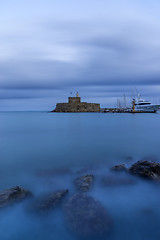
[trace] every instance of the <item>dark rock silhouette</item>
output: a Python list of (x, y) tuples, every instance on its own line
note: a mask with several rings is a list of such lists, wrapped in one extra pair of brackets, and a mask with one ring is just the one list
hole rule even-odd
[(129, 168), (128, 171), (131, 173), (139, 176), (145, 178), (152, 180), (160, 180), (160, 164), (155, 162), (143, 161), (138, 161)]
[(76, 179), (75, 181), (75, 185), (77, 189), (78, 190), (82, 191), (86, 191), (90, 190), (91, 186), (92, 187), (94, 180), (95, 176), (94, 178), (94, 175), (84, 175), (86, 176), (82, 176)]
[(126, 166), (123, 164), (118, 164), (120, 165), (116, 165), (111, 168), (112, 171), (125, 171), (126, 173), (127, 169)]
[(57, 191), (55, 192), (42, 197), (34, 201), (34, 202), (30, 208), (28, 209), (31, 211), (37, 213), (46, 213), (58, 206), (58, 205), (60, 202), (65, 196), (68, 192), (68, 190), (60, 190), (62, 191)]
[(112, 226), (111, 220), (106, 210), (98, 201), (91, 197), (83, 193), (84, 194), (76, 194), (70, 198), (66, 204), (64, 206), (64, 210), (65, 214), (66, 222), (69, 228), (80, 237), (97, 237), (96, 239), (106, 234), (111, 230), (111, 226)]
[(1, 192), (0, 193), (0, 208), (6, 207), (18, 202), (19, 202), (29, 197), (33, 196), (33, 194), (29, 191), (22, 188), (18, 186), (16, 187), (12, 187), (14, 188), (7, 189)]

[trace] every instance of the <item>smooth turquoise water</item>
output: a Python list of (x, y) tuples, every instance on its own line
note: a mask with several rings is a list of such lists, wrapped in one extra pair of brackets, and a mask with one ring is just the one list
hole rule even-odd
[[(71, 196), (75, 191), (73, 181), (77, 175), (76, 171), (82, 168), (88, 168), (97, 176), (95, 185), (89, 194), (99, 200), (106, 208), (113, 220), (114, 224), (114, 228), (110, 236), (104, 238), (109, 240), (134, 239), (156, 240), (160, 239), (160, 232), (159, 228), (160, 218), (160, 210), (159, 206), (160, 198), (160, 186), (148, 183), (136, 178), (134, 185), (105, 187), (101, 184), (101, 177), (111, 174), (107, 170), (112, 166), (119, 163), (125, 163), (129, 166), (136, 161), (146, 157), (158, 161), (160, 157), (160, 114), (121, 114), (79, 113), (57, 113), (35, 112), (0, 112), (0, 188), (1, 190), (18, 185), (33, 191), (35, 195), (45, 192), (53, 191), (62, 188), (68, 188)], [(39, 240), (48, 239), (52, 239), (56, 240), (61, 239), (72, 240), (77, 238), (68, 231), (63, 221), (63, 211), (60, 209), (55, 210), (49, 217), (41, 219), (35, 218), (27, 213), (24, 209), (24, 205), (20, 204), (6, 210), (0, 214), (0, 239), (6, 240), (33, 239), (38, 238)], [(54, 172), (55, 169), (66, 169), (66, 174), (55, 175), (46, 173)]]

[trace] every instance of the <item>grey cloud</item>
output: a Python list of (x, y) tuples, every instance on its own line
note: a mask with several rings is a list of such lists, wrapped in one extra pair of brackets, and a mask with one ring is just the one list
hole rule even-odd
[(155, 85), (160, 84), (160, 74), (144, 73), (140, 73), (138, 74), (133, 71), (121, 69), (110, 65), (111, 64), (104, 61), (106, 60), (102, 58), (92, 62), (86, 66), (80, 67), (73, 63), (55, 62), (57, 61), (25, 62), (5, 63), (1, 64), (0, 70), (2, 75), (2, 79), (0, 82), (0, 89), (62, 89), (66, 87), (83, 86), (102, 86), (143, 85)]
[[(10, 32), (0, 32), (0, 44), (3, 47), (4, 55), (6, 46), (7, 58), (0, 60), (0, 80), (1, 98), (42, 98), (50, 94), (50, 90), (60, 91), (64, 92), (66, 88), (67, 91), (78, 88), (85, 92), (85, 88), (98, 96), (103, 96), (103, 89), (114, 96), (119, 95), (123, 89), (130, 88), (137, 86), (145, 88), (149, 86), (155, 87), (160, 85), (160, 43), (158, 39), (160, 38), (160, 32), (153, 15), (150, 20), (145, 14), (138, 13), (130, 17), (129, 15), (123, 16), (116, 10), (113, 15), (111, 14), (101, 16), (96, 14), (96, 9), (92, 9), (95, 13), (90, 18), (86, 14), (83, 18), (80, 11), (77, 18), (75, 12), (73, 16), (60, 16), (56, 18), (51, 15), (46, 19), (42, 16), (32, 24), (28, 25), (26, 29), (21, 28), (22, 32), (17, 30)], [(67, 49), (68, 61), (57, 60), (53, 53), (59, 50), (63, 57), (63, 50)], [(13, 56), (9, 56), (10, 50), (14, 52)], [(53, 59), (47, 56), (52, 52)], [(129, 3), (125, 8), (129, 8), (132, 14)], [(72, 49), (75, 54), (72, 59)]]

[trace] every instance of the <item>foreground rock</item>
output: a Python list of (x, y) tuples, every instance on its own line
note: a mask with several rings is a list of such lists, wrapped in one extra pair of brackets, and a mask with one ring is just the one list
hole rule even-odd
[(97, 201), (93, 198), (84, 194), (75, 194), (74, 196), (70, 198), (66, 204), (64, 206), (65, 215), (68, 226), (71, 230), (79, 236), (82, 237), (97, 237), (96, 239), (106, 234), (110, 231), (111, 227), (111, 220), (108, 214), (103, 206)]
[(34, 202), (30, 209), (30, 211), (32, 211), (38, 213), (46, 213), (58, 206), (58, 205), (60, 202), (65, 196), (68, 192), (68, 190), (60, 190), (62, 191), (58, 191), (50, 194), (46, 196), (41, 198)]
[(6, 207), (18, 202), (19, 202), (29, 197), (33, 196), (31, 192), (24, 189), (18, 186), (10, 189), (5, 190), (2, 192), (0, 192), (0, 208)]
[(75, 185), (77, 189), (78, 190), (82, 191), (86, 191), (90, 190), (91, 186), (92, 187), (94, 180), (94, 175), (86, 175), (81, 177), (80, 177), (75, 180)]
[(160, 164), (155, 162), (143, 161), (139, 161), (137, 162), (130, 167), (128, 171), (133, 174), (146, 178), (152, 180), (160, 180)]
[(112, 171), (118, 171), (116, 172), (120, 171), (123, 172), (121, 171), (127, 172), (127, 169), (125, 165), (123, 164), (119, 164), (121, 165), (116, 165), (111, 168)]

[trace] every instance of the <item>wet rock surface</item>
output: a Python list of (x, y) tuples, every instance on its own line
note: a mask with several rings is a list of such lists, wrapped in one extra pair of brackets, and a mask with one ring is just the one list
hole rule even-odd
[(145, 178), (152, 180), (158, 180), (159, 182), (160, 178), (160, 164), (155, 162), (143, 161), (139, 161), (137, 162), (131, 166), (128, 170), (128, 172), (139, 176)]
[(34, 202), (30, 208), (29, 209), (30, 211), (38, 213), (46, 213), (58, 206), (58, 205), (68, 192), (67, 188), (66, 190), (57, 191), (55, 192), (42, 197), (39, 199), (34, 201)]
[(64, 206), (64, 211), (67, 224), (70, 229), (71, 230), (79, 236), (82, 237), (100, 237), (110, 232), (111, 228), (112, 225), (111, 220), (106, 210), (98, 201), (91, 197), (83, 193), (84, 194), (76, 194), (70, 198), (66, 204)]
[(91, 186), (92, 187), (94, 180), (95, 176), (94, 178), (94, 175), (84, 175), (86, 176), (82, 176), (76, 179), (75, 181), (75, 185), (77, 189), (77, 190), (82, 191), (86, 191), (90, 190)]
[(29, 191), (22, 188), (22, 187), (17, 186), (9, 189), (3, 190), (5, 191), (0, 192), (0, 208), (6, 207), (18, 202), (19, 202), (29, 197), (33, 196), (33, 194)]
[(125, 165), (123, 164), (118, 164), (120, 165), (116, 165), (111, 168), (112, 171), (118, 171), (116, 172), (120, 171), (119, 172), (125, 171), (123, 172), (127, 172), (127, 169)]

